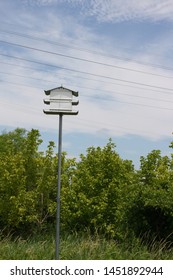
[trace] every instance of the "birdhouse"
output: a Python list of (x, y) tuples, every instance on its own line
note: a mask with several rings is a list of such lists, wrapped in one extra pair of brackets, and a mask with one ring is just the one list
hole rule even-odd
[(62, 114), (77, 115), (78, 113), (78, 111), (73, 111), (73, 105), (78, 105), (79, 101), (74, 99), (76, 98), (74, 97), (78, 97), (78, 92), (73, 91), (69, 89), (65, 88), (61, 86), (50, 90), (45, 91), (45, 94), (49, 97), (46, 99), (44, 99), (44, 103), (50, 106), (48, 110), (43, 110), (45, 114)]

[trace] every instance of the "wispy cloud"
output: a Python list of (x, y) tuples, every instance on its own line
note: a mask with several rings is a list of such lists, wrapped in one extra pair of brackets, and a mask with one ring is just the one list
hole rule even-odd
[(162, 21), (162, 20), (167, 21), (173, 21), (173, 0), (147, 0), (143, 1), (129, 0), (105, 0), (107, 1), (99, 0), (23, 0), (23, 3), (30, 5), (43, 6), (49, 6), (62, 4), (66, 4), (72, 7), (78, 7), (80, 10), (82, 15), (86, 17), (92, 17), (96, 18), (99, 22), (117, 22), (130, 21), (134, 20), (139, 22), (148, 20), (153, 22)]
[[(113, 33), (109, 35), (103, 32), (98, 33), (90, 24), (86, 25), (84, 21), (79, 20), (72, 14), (59, 13), (59, 9), (47, 9), (31, 8), (20, 10), (17, 5), (15, 10), (8, 9), (9, 21), (12, 25), (5, 26), (17, 32), (29, 35), (38, 37), (38, 40), (1, 33), (1, 39), (16, 43), (63, 54), (100, 62), (104, 64), (113, 64), (125, 70), (82, 61), (29, 50), (20, 49), (10, 45), (1, 46), (1, 52), (34, 61), (40, 61), (43, 65), (2, 57), (0, 62), (16, 64), (21, 64), (21, 68), (16, 65), (4, 64), (2, 71), (12, 73), (12, 75), (1, 74), (1, 79), (7, 82), (1, 82), (1, 92), (7, 93), (1, 97), (0, 125), (6, 125), (30, 127), (36, 126), (46, 129), (57, 129), (57, 118), (44, 116), (42, 111), (43, 107), (44, 89), (48, 89), (61, 84), (74, 90), (79, 90), (80, 94), (79, 114), (77, 121), (70, 118), (64, 125), (64, 131), (90, 133), (101, 132), (108, 135), (115, 135), (136, 134), (152, 138), (156, 138), (171, 135), (173, 113), (172, 109), (173, 95), (154, 91), (150, 88), (134, 85), (139, 87), (133, 89), (132, 84), (124, 83), (115, 79), (124, 80), (163, 87), (173, 88), (172, 79), (139, 73), (141, 71), (165, 76), (172, 75), (169, 71), (153, 68), (148, 65), (133, 63), (127, 60), (121, 60), (113, 59), (109, 54), (117, 54), (128, 58), (128, 52), (122, 52), (123, 47), (117, 48)], [(153, 21), (163, 18), (169, 19), (173, 4), (169, 1), (102, 1), (97, 0), (87, 1), (66, 1), (43, 1), (29, 1), (27, 2), (43, 5), (52, 5), (58, 3), (64, 3), (78, 6), (83, 14), (96, 17), (99, 21), (110, 21), (114, 22), (131, 19), (142, 20), (149, 19)], [(147, 41), (145, 52), (139, 54), (132, 58), (151, 63), (160, 63), (155, 53), (163, 55), (168, 49), (168, 45), (172, 50), (172, 44), (169, 34), (151, 41)], [(43, 64), (54, 64), (65, 69), (49, 67)], [(63, 44), (62, 46), (46, 42), (44, 39)], [(140, 71), (138, 73), (124, 69), (131, 68)], [(158, 109), (153, 107), (165, 107), (169, 110)], [(78, 71), (68, 71), (64, 68), (70, 68)], [(136, 50), (140, 45), (141, 41), (137, 43)], [(24, 88), (19, 84), (29, 85)], [(90, 75), (81, 74), (83, 72), (90, 73)], [(106, 56), (98, 55), (105, 52)], [(64, 43), (70, 47), (63, 47)], [(147, 53), (149, 48), (152, 54)], [(102, 78), (106, 76), (113, 79)], [(38, 77), (38, 81), (32, 79)], [(36, 68), (35, 70), (26, 67)], [(90, 52), (86, 50), (94, 50)]]
[(120, 22), (132, 20), (141, 21), (149, 20), (152, 21), (157, 21), (164, 20), (173, 21), (173, 4), (172, 0), (147, 0), (143, 1), (129, 0), (109, 0), (105, 1), (101, 0), (62, 0), (65, 2), (72, 5), (77, 4), (81, 6), (83, 14), (86, 16), (91, 16), (96, 17), (98, 21), (105, 22)]
[(47, 6), (55, 4), (59, 1), (55, 0), (22, 0), (23, 3), (26, 4), (40, 6)]

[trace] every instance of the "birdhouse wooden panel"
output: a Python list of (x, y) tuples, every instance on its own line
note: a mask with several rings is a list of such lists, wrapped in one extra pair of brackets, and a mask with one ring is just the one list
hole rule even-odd
[(62, 111), (60, 110), (65, 111), (63, 110), (68, 111), (72, 111), (72, 104), (71, 100), (64, 100), (66, 99), (61, 100), (63, 99), (59, 100), (57, 99), (52, 101), (50, 98), (50, 110), (58, 110)]
[(72, 105), (78, 105), (79, 101), (73, 100), (74, 95), (76, 97), (78, 96), (78, 92), (73, 91), (68, 89), (61, 86), (61, 87), (56, 88), (46, 91), (45, 92), (46, 95), (50, 97), (48, 99), (44, 99), (44, 103), (48, 105), (50, 105), (48, 110), (44, 110), (44, 113), (49, 114), (61, 114), (59, 113), (66, 114), (78, 114), (78, 111), (73, 111)]
[(58, 88), (53, 90), (50, 92), (50, 101), (51, 99), (56, 100), (63, 100), (68, 99), (66, 100), (72, 101), (73, 96), (71, 91), (70, 91), (66, 89), (62, 89)]

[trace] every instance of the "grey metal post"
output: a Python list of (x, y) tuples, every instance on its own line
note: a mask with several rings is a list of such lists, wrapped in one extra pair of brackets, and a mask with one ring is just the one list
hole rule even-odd
[(58, 180), (57, 197), (57, 202), (56, 219), (56, 259), (59, 259), (59, 253), (60, 235), (60, 199), (61, 181), (61, 163), (62, 145), (62, 122), (63, 114), (59, 114), (59, 132), (58, 149)]

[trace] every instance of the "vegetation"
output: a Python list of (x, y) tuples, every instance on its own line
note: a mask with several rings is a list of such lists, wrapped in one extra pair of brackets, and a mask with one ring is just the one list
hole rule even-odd
[[(134, 258), (129, 252), (137, 247), (141, 249), (141, 255), (136, 252), (135, 258), (154, 258), (161, 252), (162, 257), (166, 258), (172, 254), (171, 247), (173, 240), (173, 157), (162, 156), (160, 150), (154, 150), (145, 157), (141, 157), (141, 163), (140, 170), (136, 171), (131, 161), (121, 159), (117, 153), (115, 145), (110, 139), (105, 147), (89, 147), (85, 155), (81, 154), (79, 162), (75, 158), (69, 159), (63, 152), (62, 161), (61, 217), (61, 230), (66, 238), (61, 241), (66, 245), (62, 249), (62, 258), (83, 259), (101, 258), (105, 259), (122, 258)], [(53, 239), (45, 239), (49, 232), (55, 229), (56, 203), (57, 169), (58, 156), (54, 151), (55, 145), (51, 140), (45, 152), (40, 152), (39, 147), (42, 141), (38, 130), (27, 131), (19, 128), (11, 132), (0, 134), (0, 219), (1, 235), (0, 258), (7, 256), (12, 259), (10, 246), (14, 246), (20, 254), (20, 248), (26, 248), (23, 257), (18, 255), (14, 258), (48, 258), (53, 258), (51, 249), (46, 253), (47, 248), (53, 248)], [(77, 242), (81, 245), (81, 255), (72, 249), (70, 243)], [(41, 239), (35, 240), (33, 236), (37, 235), (41, 237), (44, 232), (45, 242)], [(33, 250), (33, 256), (26, 253), (31, 246)], [(41, 242), (39, 247), (42, 252), (36, 249), (36, 241)], [(86, 255), (83, 251), (85, 246), (87, 246)], [(10, 233), (13, 237), (5, 238)], [(110, 247), (115, 248), (111, 253)], [(169, 147), (173, 148), (173, 141)], [(86, 236), (86, 231), (91, 233)], [(134, 244), (132, 249), (129, 244)], [(160, 246), (165, 249), (160, 251)], [(108, 248), (110, 254), (106, 253)], [(69, 254), (67, 258), (66, 249)], [(123, 241), (126, 235), (126, 242)], [(29, 243), (33, 241), (33, 246)], [(164, 253), (167, 248), (167, 254)], [(118, 253), (122, 250), (122, 254)]]
[[(127, 259), (134, 260), (151, 260), (149, 259), (158, 260), (168, 260), (173, 259), (173, 248), (168, 248), (168, 244), (164, 241), (160, 241), (159, 243), (156, 243), (155, 240), (148, 246), (142, 243), (140, 239), (135, 239), (129, 242), (127, 238), (125, 241), (120, 243), (113, 239), (109, 239), (101, 235), (97, 234), (93, 235), (85, 233), (72, 233), (74, 234), (63, 235), (61, 236), (60, 245), (60, 259), (63, 260), (117, 260), (115, 259), (121, 260)], [(25, 239), (21, 237), (16, 237), (15, 239), (9, 236), (1, 240), (0, 245), (0, 259), (21, 260), (51, 260), (55, 259), (55, 240), (54, 235), (51, 234), (37, 235)]]

